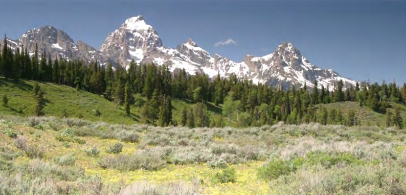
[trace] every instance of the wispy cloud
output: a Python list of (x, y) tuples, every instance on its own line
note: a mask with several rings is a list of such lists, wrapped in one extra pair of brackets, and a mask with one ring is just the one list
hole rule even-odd
[(235, 41), (231, 38), (228, 39), (224, 41), (220, 41), (214, 44), (215, 47), (223, 46), (228, 45), (237, 45), (237, 42)]

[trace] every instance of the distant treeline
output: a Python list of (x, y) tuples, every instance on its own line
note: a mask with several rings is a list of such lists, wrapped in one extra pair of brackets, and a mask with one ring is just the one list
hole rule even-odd
[[(104, 67), (96, 62), (88, 64), (78, 60), (52, 59), (44, 52), (39, 57), (37, 45), (34, 53), (31, 57), (26, 48), (21, 50), (18, 48), (13, 52), (4, 41), (0, 59), (0, 74), (9, 79), (24, 79), (48, 82), (74, 87), (78, 90), (83, 90), (102, 95), (107, 99), (125, 107), (126, 113), (130, 115), (130, 104), (138, 103), (133, 94), (140, 94), (149, 100), (143, 104), (142, 114), (145, 123), (163, 126), (172, 125), (219, 127), (229, 125), (240, 127), (257, 126), (283, 121), (290, 124), (317, 122), (324, 124), (358, 125), (358, 121), (353, 110), (343, 114), (340, 110), (333, 109), (328, 111), (324, 108), (316, 109), (316, 105), (347, 101), (356, 101), (362, 106), (366, 106), (377, 112), (387, 113), (387, 126), (403, 126), (398, 107), (392, 112), (387, 112), (391, 102), (405, 104), (406, 100), (406, 83), (401, 88), (394, 83), (368, 84), (361, 86), (357, 83), (354, 87), (343, 89), (343, 81), (338, 81), (333, 92), (322, 86), (319, 90), (317, 80), (313, 83), (315, 87), (310, 89), (305, 86), (299, 89), (293, 87), (289, 89), (273, 88), (269, 85), (255, 84), (251, 81), (239, 79), (235, 75), (231, 75), (227, 78), (220, 78), (219, 75), (211, 79), (205, 74), (188, 75), (184, 69), (171, 73), (167, 66), (157, 66), (153, 64), (137, 64), (132, 60), (127, 70), (119, 65), (113, 68), (112, 63)], [(173, 120), (171, 101), (173, 97), (194, 103), (193, 108), (183, 108), (181, 120), (177, 121)], [(207, 109), (211, 104), (218, 105), (222, 104), (222, 113), (210, 115)]]

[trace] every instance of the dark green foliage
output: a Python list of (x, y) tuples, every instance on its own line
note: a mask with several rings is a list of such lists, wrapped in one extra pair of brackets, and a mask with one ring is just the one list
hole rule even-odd
[(125, 107), (125, 111), (127, 115), (130, 115), (130, 100), (131, 94), (129, 86), (129, 85), (128, 81), (125, 86), (125, 98), (124, 103)]
[(142, 115), (143, 115), (145, 120), (144, 122), (148, 123), (155, 124), (157, 119), (158, 119), (161, 103), (160, 105), (160, 99), (158, 90), (155, 90), (153, 94), (151, 99), (145, 104), (142, 110)]
[(259, 168), (257, 173), (258, 177), (264, 180), (273, 180), (283, 175), (288, 175), (297, 170), (304, 165), (320, 165), (328, 169), (334, 166), (338, 165), (342, 166), (355, 164), (356, 165), (365, 164), (366, 162), (357, 158), (350, 153), (343, 152), (343, 153), (338, 152), (334, 153), (328, 153), (321, 151), (311, 151), (304, 157), (299, 157), (288, 160), (283, 160), (278, 158), (274, 158), (269, 161), (265, 164)]
[[(282, 121), (291, 124), (318, 122), (322, 124), (342, 124), (349, 125), (360, 124), (358, 120), (350, 122), (348, 116), (341, 118), (342, 112), (347, 113), (347, 110), (326, 111), (317, 105), (348, 101), (357, 101), (362, 106), (366, 106), (379, 113), (385, 113), (387, 108), (391, 108), (392, 103), (402, 104), (406, 103), (406, 83), (400, 88), (394, 83), (380, 85), (367, 83), (353, 87), (344, 86), (344, 81), (339, 81), (334, 84), (334, 91), (330, 92), (327, 86), (321, 85), (314, 81), (314, 89), (309, 89), (305, 86), (299, 89), (293, 87), (289, 89), (275, 88), (261, 84), (257, 85), (250, 81), (240, 79), (232, 73), (228, 78), (220, 78), (220, 74), (211, 80), (204, 74), (188, 75), (184, 69), (170, 72), (168, 66), (156, 66), (152, 64), (137, 64), (132, 60), (128, 69), (110, 64), (105, 66), (95, 62), (87, 64), (79, 60), (51, 59), (49, 54), (42, 52), (36, 45), (34, 53), (31, 58), (27, 47), (12, 51), (9, 47), (5, 37), (0, 56), (0, 75), (9, 78), (20, 79), (18, 78), (47, 82), (74, 87), (79, 91), (84, 90), (100, 95), (111, 101), (115, 101), (117, 108), (123, 108), (126, 119), (140, 121), (154, 125), (167, 126), (178, 120), (182, 126), (221, 126), (225, 125), (238, 127), (257, 126), (275, 123)], [(178, 100), (193, 104), (201, 103), (207, 106), (207, 112), (197, 106), (189, 105), (185, 109), (194, 114), (188, 116), (182, 107), (172, 116), (172, 100)], [(35, 115), (44, 115), (45, 100), (36, 83), (33, 90), (37, 101), (33, 110)], [(213, 116), (221, 113), (229, 120), (219, 123), (219, 118)], [(138, 107), (131, 113), (131, 105)], [(209, 105), (215, 105), (217, 110), (213, 110)], [(190, 119), (191, 116), (195, 120), (193, 125)], [(95, 116), (100, 116), (100, 112), (95, 112)], [(215, 115), (209, 116), (209, 111)], [(393, 119), (390, 115), (389, 123)], [(133, 94), (137, 97), (135, 101)], [(399, 121), (397, 126), (401, 127)], [(67, 117), (67, 113), (62, 115)], [(194, 107), (192, 112), (189, 110)]]
[(282, 160), (283, 159), (275, 159), (277, 158), (270, 160), (269, 162), (258, 169), (258, 174), (257, 172), (258, 177), (264, 180), (271, 180), (276, 179), (280, 176), (289, 174), (290, 172), (294, 170), (294, 166), (293, 168), (290, 164), (290, 162)]
[(182, 126), (186, 126), (188, 117), (187, 118), (188, 112), (186, 108), (183, 108), (181, 118), (181, 124)]
[(347, 115), (346, 124), (348, 126), (354, 126), (359, 124), (358, 118), (357, 120), (354, 110), (353, 112), (353, 110), (349, 110)]
[(306, 164), (314, 165), (319, 164), (327, 168), (330, 168), (338, 164), (344, 164), (348, 165), (353, 164), (360, 164), (364, 163), (364, 162), (358, 159), (353, 155), (349, 153), (336, 153), (330, 154), (325, 152), (317, 151), (312, 151), (306, 155), (306, 157), (303, 161), (303, 163), (308, 163)]
[(208, 116), (207, 106), (204, 104), (202, 103), (198, 103), (194, 105), (192, 113), (194, 121), (194, 126), (197, 127), (207, 127), (210, 125), (209, 114)]
[(3, 95), (2, 101), (2, 105), (5, 107), (8, 107), (8, 102), (9, 100), (7, 95)]
[(338, 102), (345, 101), (345, 97), (343, 91), (343, 82), (344, 81), (340, 80), (337, 85), (337, 87), (334, 92), (334, 97), (335, 102)]
[(187, 126), (190, 128), (194, 128), (195, 126), (195, 118), (194, 114), (193, 109), (190, 109), (188, 113), (187, 122)]
[(219, 173), (216, 173), (213, 177), (212, 179), (214, 183), (232, 183), (236, 182), (236, 171), (235, 169), (231, 167), (228, 167), (224, 169)]
[(398, 107), (397, 106), (394, 110), (394, 112), (392, 116), (392, 120), (391, 120), (393, 124), (393, 126), (395, 126), (400, 129), (404, 128), (403, 127), (403, 120), (401, 116), (400, 115), (400, 108)]
[(8, 137), (12, 138), (16, 138), (17, 136), (17, 134), (10, 129), (9, 130), (8, 129), (6, 133)]
[(43, 92), (38, 84), (39, 83), (35, 83), (33, 90), (34, 96), (36, 100), (36, 103), (34, 111), (34, 115), (36, 116), (40, 116), (44, 115), (44, 111), (43, 110), (45, 105), (44, 92)]

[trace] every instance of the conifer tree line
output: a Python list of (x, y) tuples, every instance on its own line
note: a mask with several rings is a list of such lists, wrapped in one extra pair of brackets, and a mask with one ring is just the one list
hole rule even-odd
[[(139, 100), (134, 99), (134, 94), (139, 94), (149, 100), (142, 104), (142, 115), (145, 123), (163, 126), (172, 125), (180, 125), (192, 127), (220, 127), (229, 125), (238, 127), (259, 126), (283, 121), (290, 124), (296, 124), (314, 122), (325, 124), (359, 125), (355, 112), (351, 110), (347, 113), (334, 109), (329, 110), (319, 105), (337, 102), (349, 101), (358, 102), (360, 106), (366, 106), (377, 112), (386, 114), (386, 125), (402, 127), (403, 122), (398, 108), (389, 110), (391, 102), (405, 104), (406, 100), (406, 84), (400, 87), (393, 83), (387, 84), (383, 82), (380, 86), (379, 83), (359, 85), (344, 90), (343, 81), (339, 81), (335, 87), (334, 91), (329, 91), (323, 84), (319, 90), (317, 80), (313, 83), (315, 87), (311, 89), (306, 86), (297, 90), (294, 86), (289, 89), (273, 88), (269, 85), (261, 84), (256, 85), (251, 81), (238, 79), (236, 75), (231, 75), (227, 78), (222, 78), (218, 75), (212, 79), (204, 74), (188, 75), (185, 70), (177, 70), (170, 72), (168, 66), (157, 66), (153, 64), (137, 64), (132, 60), (127, 70), (120, 65), (113, 67), (111, 63), (106, 66), (93, 62), (89, 64), (85, 63), (80, 60), (52, 59), (45, 52), (39, 55), (37, 45), (33, 55), (28, 53), (27, 48), (12, 50), (7, 46), (7, 41), (4, 41), (0, 58), (0, 74), (7, 79), (25, 79), (59, 84), (74, 87), (78, 90), (84, 90), (100, 95), (122, 107), (127, 115), (131, 115), (130, 106)], [(174, 98), (194, 103), (192, 108), (184, 108), (181, 112), (181, 118), (178, 122), (172, 119), (172, 102)], [(209, 114), (208, 109), (213, 104), (217, 106), (222, 105), (222, 115)], [(44, 105), (40, 104), (41, 93), (38, 97), (40, 108)]]

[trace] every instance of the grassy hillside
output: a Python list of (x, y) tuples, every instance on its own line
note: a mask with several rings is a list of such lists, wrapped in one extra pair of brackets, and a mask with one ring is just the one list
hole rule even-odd
[[(139, 94), (134, 94), (135, 104), (131, 106), (131, 115), (127, 116), (122, 107), (103, 98), (102, 96), (90, 93), (82, 90), (78, 91), (74, 88), (66, 86), (49, 83), (39, 83), (40, 87), (45, 93), (45, 98), (46, 102), (44, 110), (45, 116), (80, 118), (92, 121), (101, 121), (109, 123), (122, 124), (134, 124), (143, 122), (142, 114), (142, 105), (148, 100)], [(35, 82), (23, 80), (17, 82), (0, 77), (0, 99), (6, 94), (9, 100), (8, 107), (0, 106), (0, 113), (21, 116), (33, 116), (35, 105), (35, 100), (32, 91)], [(385, 128), (385, 115), (380, 113), (375, 112), (366, 106), (361, 107), (358, 102), (340, 102), (328, 104), (318, 104), (316, 108), (326, 107), (328, 111), (332, 109), (341, 110), (345, 117), (349, 110), (354, 110), (357, 118), (360, 122), (362, 126), (377, 126), (381, 128)], [(181, 120), (181, 115), (184, 108), (190, 109), (195, 103), (183, 100), (172, 99), (172, 105), (173, 121), (179, 124)], [(228, 124), (228, 118), (221, 115), (222, 111), (222, 106), (216, 106), (212, 103), (207, 103), (208, 114), (217, 121), (221, 121), (224, 125)], [(406, 128), (406, 106), (399, 104), (391, 104), (392, 108), (396, 106), (401, 107), (401, 116), (403, 117)], [(236, 111), (231, 115), (230, 126), (238, 126)], [(246, 118), (250, 115), (244, 115)]]
[[(353, 110), (355, 112), (356, 116), (360, 121), (362, 126), (377, 126), (383, 128), (385, 127), (385, 114), (379, 113), (372, 110), (368, 107), (367, 106), (363, 106), (361, 107), (358, 102), (336, 102), (338, 103), (323, 104), (319, 104), (317, 107), (319, 108), (324, 107), (329, 111), (333, 109), (340, 110), (342, 111), (345, 116), (347, 114), (349, 110)], [(406, 127), (406, 106), (401, 104), (397, 104), (391, 103), (391, 108), (388, 110), (392, 112), (394, 107), (400, 107), (401, 109), (401, 115), (404, 120), (404, 127)]]
[(406, 194), (406, 130), (382, 129), (374, 127), (364, 127), (322, 126), (318, 124), (296, 125), (284, 125), (280, 123), (276, 125), (242, 129), (226, 128), (198, 128), (168, 127), (164, 128), (141, 125), (112, 125), (69, 118), (61, 119), (50, 117), (36, 117), (26, 118), (0, 114), (0, 194), (118, 194), (122, 195), (157, 194), (257, 194), (394, 194)]
[[(135, 95), (136, 103), (135, 105), (131, 105), (131, 116), (126, 116), (123, 108), (103, 98), (102, 96), (93, 94), (82, 90), (78, 91), (74, 88), (66, 86), (49, 83), (43, 83), (39, 82), (39, 85), (45, 93), (46, 104), (44, 110), (45, 116), (81, 118), (92, 121), (100, 121), (121, 124), (123, 123), (128, 124), (140, 123), (142, 121), (141, 108), (146, 99), (138, 95)], [(21, 116), (33, 116), (35, 105), (35, 100), (32, 91), (35, 81), (30, 81), (22, 80), (18, 82), (7, 80), (0, 76), (0, 98), (7, 94), (8, 100), (8, 107), (0, 106), (0, 113)], [(181, 113), (184, 107), (189, 108), (194, 104), (174, 99), (172, 103), (173, 109), (173, 119), (180, 122)], [(209, 113), (213, 114), (217, 114), (221, 113), (221, 109), (212, 105), (209, 108)], [(97, 110), (101, 115), (96, 114)]]
[[(93, 121), (103, 121), (111, 123), (120, 123), (133, 124), (135, 121), (131, 118), (126, 116), (124, 111), (118, 107), (113, 103), (108, 101), (102, 97), (85, 91), (78, 91), (75, 89), (67, 86), (51, 84), (52, 83), (38, 83), (45, 95), (45, 100), (46, 102), (44, 110), (45, 115), (47, 116), (68, 117), (81, 118)], [(32, 90), (35, 82), (31, 81), (21, 81), (17, 82), (11, 81), (7, 81), (3, 78), (0, 78), (0, 96), (7, 95), (9, 100), (8, 107), (0, 106), (0, 112), (3, 113), (22, 116), (32, 116), (35, 105), (35, 99)], [(96, 110), (100, 112), (100, 117), (95, 114)]]

